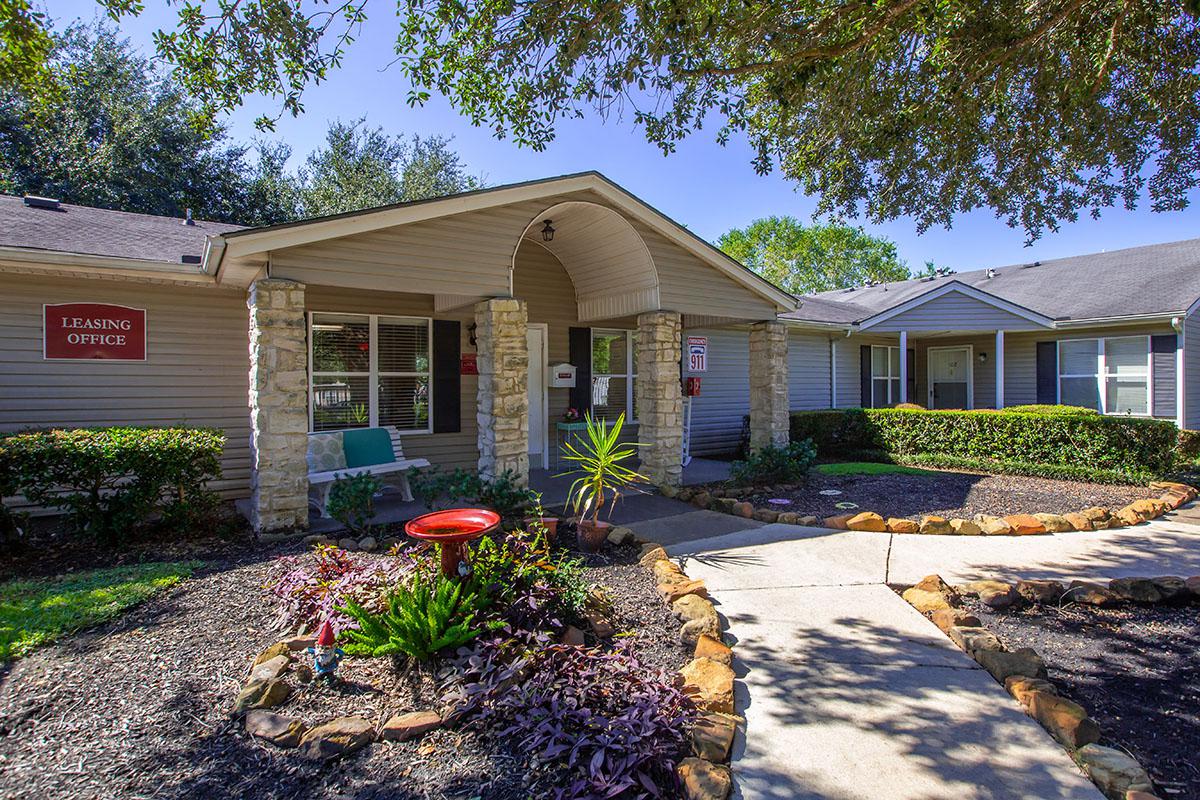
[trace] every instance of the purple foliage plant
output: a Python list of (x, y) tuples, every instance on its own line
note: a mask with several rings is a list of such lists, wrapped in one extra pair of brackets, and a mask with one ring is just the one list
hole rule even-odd
[(328, 619), (336, 634), (359, 625), (340, 609), (348, 599), (371, 611), (382, 610), (384, 594), (415, 566), (417, 557), (411, 550), (386, 557), (369, 557), (355, 558), (340, 548), (328, 545), (317, 545), (310, 554), (278, 559), (278, 577), (267, 583), (267, 588), (276, 598), (279, 612), (277, 626), (284, 630), (315, 630), (323, 620)]
[(640, 662), (627, 645), (621, 644), (611, 651), (553, 644), (545, 636), (492, 636), (463, 651), (447, 684), (446, 700), (455, 705), (454, 717), (464, 724), (486, 730), (526, 757), (543, 793), (556, 798), (653, 798), (678, 796), (676, 761), (684, 753), (685, 738), (696, 713), (694, 704), (675, 686), (669, 676)]

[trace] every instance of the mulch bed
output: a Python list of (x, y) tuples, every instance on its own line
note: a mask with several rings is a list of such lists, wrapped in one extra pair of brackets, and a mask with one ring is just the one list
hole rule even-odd
[(1200, 604), (1174, 608), (1165, 606), (1128, 606), (1106, 609), (1069, 604), (1063, 607), (1033, 607), (1017, 611), (996, 612), (972, 599), (965, 604), (1010, 650), (1032, 646), (1045, 659), (1050, 678), (1064, 695), (1083, 706), (1098, 723), (1103, 735), (1102, 744), (1129, 751), (1151, 775), (1162, 797), (1177, 800), (1200, 800), (1200, 664), (1195, 657), (1200, 650)]
[[(378, 744), (324, 767), (250, 738), (229, 711), (255, 654), (280, 637), (270, 626), (275, 613), (262, 586), (279, 572), (274, 557), (302, 551), (295, 545), (268, 547), (211, 562), (194, 577), (112, 623), (62, 640), (0, 670), (0, 796), (7, 798), (84, 797), (107, 798), (153, 797), (193, 800), (198, 797), (311, 798), (528, 798), (521, 755), (502, 743), (452, 729), (437, 730), (411, 742)], [(587, 557), (589, 582), (606, 586), (614, 605), (614, 625), (648, 666), (674, 671), (687, 662), (690, 654), (678, 641), (678, 625), (657, 595), (648, 571), (637, 567), (637, 549), (629, 546)], [(286, 702), (279, 710), (307, 718), (357, 713), (377, 720), (416, 707), (411, 686), (402, 683), (386, 659), (347, 659), (343, 664), (346, 692), (318, 687)], [(437, 706), (437, 694), (427, 677), (423, 679), (423, 707)]]
[[(756, 493), (747, 499), (756, 506), (822, 517), (872, 510), (886, 517), (905, 517), (916, 520), (926, 514), (969, 519), (978, 514), (1001, 516), (1033, 512), (1062, 513), (1078, 511), (1091, 506), (1121, 507), (1136, 499), (1157, 497), (1148, 487), (1097, 484), (1015, 476), (976, 474), (946, 471), (931, 475), (907, 475), (903, 474), (832, 476), (812, 473), (802, 488), (784, 492)], [(767, 504), (769, 498), (785, 498), (791, 501), (789, 505)], [(840, 495), (820, 495), (821, 490), (838, 490)], [(855, 503), (855, 508), (839, 508), (837, 503)]]

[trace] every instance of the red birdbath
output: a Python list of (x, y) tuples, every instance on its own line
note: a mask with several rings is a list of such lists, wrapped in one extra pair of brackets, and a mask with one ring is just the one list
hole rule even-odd
[(406, 523), (405, 530), (410, 537), (440, 544), (442, 573), (446, 578), (460, 578), (459, 565), (467, 563), (465, 543), (478, 538), (496, 529), (500, 523), (500, 516), (492, 510), (466, 508), (434, 512), (417, 517)]

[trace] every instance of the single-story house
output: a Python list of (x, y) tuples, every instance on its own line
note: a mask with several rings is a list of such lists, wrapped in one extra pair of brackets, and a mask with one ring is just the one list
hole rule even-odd
[(308, 433), (385, 426), (399, 431), (405, 456), (491, 475), (550, 468), (562, 413), (570, 406), (611, 418), (625, 411), (641, 444), (642, 472), (663, 488), (679, 485), (684, 455), (729, 452), (737, 446), (747, 414), (752, 445), (786, 442), (789, 410), (914, 402), (933, 407), (978, 408), (1037, 402), (1088, 404), (1107, 412), (1160, 416), (1200, 427), (1200, 240), (794, 298), (597, 173), (589, 172), (261, 228), (94, 209), (43, 198), (0, 196), (0, 431), (50, 425), (189, 424), (221, 427), (228, 436), (220, 488), (229, 497), (248, 497), (256, 529), (304, 527), (309, 518)]

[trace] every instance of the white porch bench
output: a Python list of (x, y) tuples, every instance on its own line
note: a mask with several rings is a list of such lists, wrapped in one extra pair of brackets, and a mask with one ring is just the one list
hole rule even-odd
[(310, 487), (318, 492), (318, 507), (322, 517), (328, 517), (327, 504), (329, 493), (337, 479), (365, 473), (378, 476), (393, 475), (405, 501), (412, 501), (413, 497), (406, 472), (412, 469), (431, 466), (425, 458), (405, 458), (399, 432), (393, 425), (377, 428), (353, 429), (342, 431), (308, 433), (308, 479)]

